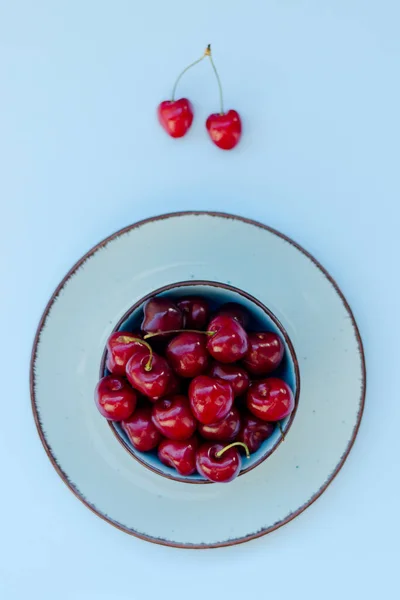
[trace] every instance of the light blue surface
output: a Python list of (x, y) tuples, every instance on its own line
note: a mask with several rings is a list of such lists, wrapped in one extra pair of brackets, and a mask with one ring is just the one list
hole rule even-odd
[[(2, 416), (0, 436), (1, 480), (0, 597), (10, 600), (126, 600), (135, 597), (161, 597), (166, 600), (227, 598), (237, 600), (265, 594), (282, 599), (394, 598), (398, 585), (400, 410), (398, 375), (400, 327), (398, 313), (400, 291), (399, 276), (400, 5), (398, 0), (287, 0), (132, 2), (127, 0), (103, 1), (0, 1), (0, 92), (1, 312)], [(251, 544), (210, 552), (180, 552), (150, 545), (122, 534), (93, 515), (64, 487), (43, 452), (30, 415), (27, 375), (32, 337), (44, 306), (61, 277), (84, 252), (112, 231), (151, 214), (193, 208), (231, 211), (264, 221), (293, 237), (318, 257), (339, 283), (356, 314), (365, 345), (368, 364), (368, 398), (358, 442), (340, 475), (316, 504), (288, 526)], [(196, 119), (188, 138), (174, 142), (161, 131), (153, 115), (156, 104), (169, 95), (175, 75), (211, 41), (224, 88), (227, 108), (235, 108), (243, 115), (244, 142), (232, 153), (222, 153), (207, 140), (203, 124), (207, 115), (217, 109), (217, 90), (209, 65), (202, 64), (181, 83), (180, 92), (195, 101)]]

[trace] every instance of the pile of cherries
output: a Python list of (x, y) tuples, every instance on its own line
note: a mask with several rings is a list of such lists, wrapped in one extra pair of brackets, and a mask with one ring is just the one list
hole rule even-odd
[(235, 303), (224, 304), (211, 316), (208, 302), (204, 298), (191, 296), (174, 301), (165, 297), (153, 297), (144, 304), (144, 314), (140, 332), (116, 331), (109, 337), (107, 344), (106, 366), (109, 373), (98, 382), (95, 392), (95, 400), (100, 413), (110, 421), (119, 421), (134, 448), (141, 452), (156, 451), (161, 462), (175, 469), (181, 476), (190, 476), (196, 472), (212, 482), (229, 482), (237, 476), (241, 469), (241, 449), (249, 458), (273, 432), (277, 424), (294, 410), (294, 395), (285, 381), (271, 374), (280, 366), (285, 352), (282, 340), (275, 332), (249, 332), (251, 317), (244, 307)]

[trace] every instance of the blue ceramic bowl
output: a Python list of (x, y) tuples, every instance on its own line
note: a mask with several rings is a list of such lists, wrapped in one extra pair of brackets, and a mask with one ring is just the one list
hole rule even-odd
[[(143, 316), (143, 305), (150, 297), (161, 296), (176, 300), (184, 296), (201, 296), (207, 300), (212, 311), (216, 310), (222, 305), (229, 302), (236, 302), (243, 306), (251, 316), (251, 322), (249, 330), (258, 331), (271, 331), (279, 334), (284, 343), (285, 349), (284, 358), (278, 370), (273, 375), (282, 378), (292, 389), (295, 399), (295, 408), (291, 415), (281, 422), (281, 429), (277, 426), (273, 433), (249, 459), (243, 456), (240, 476), (248, 472), (260, 464), (272, 454), (287, 435), (293, 421), (297, 409), (300, 387), (300, 380), (298, 364), (293, 346), (283, 326), (268, 308), (255, 298), (242, 290), (226, 284), (210, 281), (186, 281), (177, 283), (155, 290), (143, 298), (129, 309), (116, 326), (113, 331), (139, 331)], [(159, 475), (178, 481), (188, 483), (211, 483), (200, 475), (182, 476), (174, 469), (165, 465), (158, 459), (157, 452), (153, 451), (144, 453), (135, 449), (121, 426), (118, 422), (109, 422), (109, 426), (116, 437), (128, 452), (143, 465)], [(106, 354), (106, 349), (103, 354), (100, 370), (100, 377), (108, 374), (105, 364)]]

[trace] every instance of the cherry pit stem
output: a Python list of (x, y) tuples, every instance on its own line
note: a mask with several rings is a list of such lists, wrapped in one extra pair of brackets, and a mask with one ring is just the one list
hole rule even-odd
[(196, 333), (203, 334), (209, 336), (213, 336), (217, 332), (211, 331), (203, 331), (192, 329), (175, 329), (177, 330), (173, 330), (156, 332), (147, 333), (144, 337), (145, 340), (148, 339), (159, 336), (164, 335), (180, 333)]
[(175, 95), (178, 83), (184, 74), (193, 67), (200, 63), (206, 56), (209, 56), (209, 46), (208, 46), (201, 57), (189, 65), (181, 72), (176, 81), (173, 88), (172, 93), (172, 101), (176, 100), (175, 99)]
[(220, 78), (211, 54), (211, 44), (209, 44), (201, 57), (186, 67), (179, 75), (173, 87), (172, 91), (171, 100), (174, 101), (177, 87), (179, 82), (185, 73), (193, 67), (200, 63), (205, 57), (209, 58), (211, 65), (218, 83), (220, 104), (220, 114), (223, 115), (224, 113), (223, 92)]
[(140, 338), (134, 338), (134, 341), (139, 343), (146, 347), (149, 351), (150, 355), (144, 367), (144, 368), (146, 372), (150, 372), (152, 370), (153, 354), (153, 350), (149, 343)]
[(212, 57), (211, 51), (211, 47), (210, 43), (207, 47), (206, 51), (206, 55), (209, 57), (211, 65), (213, 69), (215, 76), (217, 80), (219, 90), (220, 108), (220, 114), (223, 115), (224, 113), (223, 93), (221, 81), (219, 75)]
[(278, 421), (278, 427), (282, 436), (282, 439), (284, 442), (285, 438), (285, 433), (282, 427), (282, 425), (281, 421)]
[(248, 446), (245, 443), (241, 442), (233, 442), (217, 452), (215, 455), (218, 459), (219, 458), (228, 450), (234, 447), (239, 446), (243, 447), (245, 449), (246, 457), (250, 459), (250, 454)]

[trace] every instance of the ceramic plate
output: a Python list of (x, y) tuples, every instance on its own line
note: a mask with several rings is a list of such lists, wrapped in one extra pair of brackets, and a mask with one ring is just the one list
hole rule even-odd
[[(126, 532), (150, 541), (173, 546), (192, 548), (218, 547), (243, 542), (270, 532), (296, 517), (322, 493), (341, 468), (355, 440), (363, 411), (365, 391), (365, 367), (361, 339), (351, 310), (339, 288), (317, 261), (287, 237), (259, 223), (226, 214), (180, 213), (157, 217), (132, 225), (101, 242), (74, 266), (55, 291), (40, 322), (33, 349), (31, 368), (31, 393), (34, 416), (42, 442), (52, 463), (68, 487), (97, 515)], [(194, 485), (172, 481), (149, 470), (134, 459), (117, 440), (94, 405), (93, 396), (106, 339), (120, 319), (133, 304), (154, 290), (175, 283), (189, 280), (208, 280), (232, 285), (256, 297), (274, 313), (288, 333), (298, 358), (301, 386), (298, 409), (287, 437), (267, 460), (230, 484)]]

